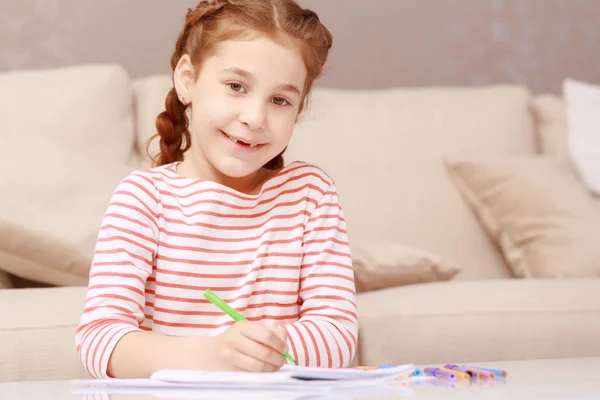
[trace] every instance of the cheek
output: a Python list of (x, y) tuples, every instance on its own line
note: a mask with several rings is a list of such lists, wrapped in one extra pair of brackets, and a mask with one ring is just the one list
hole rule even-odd
[(209, 101), (199, 101), (194, 104), (192, 122), (193, 126), (216, 127), (221, 127), (228, 123), (233, 117), (232, 109), (223, 98), (214, 97)]
[(274, 117), (271, 122), (271, 129), (274, 135), (279, 140), (283, 141), (287, 141), (291, 138), (293, 131), (295, 123), (295, 113), (283, 113), (275, 116)]

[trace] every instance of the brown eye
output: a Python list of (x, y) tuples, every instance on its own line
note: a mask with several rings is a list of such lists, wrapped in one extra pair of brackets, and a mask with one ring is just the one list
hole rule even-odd
[(243, 88), (239, 83), (230, 83), (229, 85), (232, 90), (236, 92), (240, 92)]
[(288, 104), (290, 103), (285, 99), (280, 97), (274, 97), (272, 101), (273, 101), (274, 104), (281, 106)]

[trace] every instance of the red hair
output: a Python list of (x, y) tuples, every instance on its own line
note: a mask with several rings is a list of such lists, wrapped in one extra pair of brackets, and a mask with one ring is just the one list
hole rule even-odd
[[(307, 97), (315, 80), (320, 76), (332, 44), (332, 36), (313, 11), (302, 8), (294, 0), (203, 0), (193, 9), (188, 9), (185, 20), (185, 24), (177, 39), (171, 58), (171, 66), (174, 71), (181, 57), (187, 54), (196, 68), (202, 65), (204, 58), (210, 56), (218, 43), (226, 40), (246, 39), (261, 33), (280, 43), (297, 45), (307, 70), (307, 75), (302, 97), (299, 113), (305, 108)], [(160, 152), (154, 156), (149, 154), (153, 161), (153, 165), (157, 166), (183, 160), (183, 155), (191, 146), (188, 118), (186, 114), (187, 106), (180, 101), (174, 87), (166, 97), (165, 110), (159, 114), (156, 120), (157, 133), (147, 142), (147, 152), (151, 140), (160, 137)], [(263, 166), (268, 169), (279, 169), (284, 165), (283, 152)]]

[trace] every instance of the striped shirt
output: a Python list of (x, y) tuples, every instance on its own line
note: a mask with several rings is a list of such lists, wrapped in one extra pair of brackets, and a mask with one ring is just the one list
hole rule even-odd
[(84, 366), (93, 377), (107, 378), (107, 365), (113, 349), (122, 336), (133, 331), (150, 331), (173, 336), (211, 336), (224, 332), (234, 321), (202, 296), (204, 290), (211, 289), (250, 321), (257, 321), (268, 326), (282, 326), (287, 331), (290, 353), (301, 366), (346, 367), (353, 358), (357, 344), (357, 310), (351, 258), (344, 218), (334, 182), (322, 170), (305, 163), (295, 162), (288, 165), (267, 181), (258, 195), (247, 195), (215, 182), (183, 177), (176, 172), (176, 163), (134, 172), (118, 184), (102, 221), (90, 273), (89, 287), (76, 338), (76, 347)]

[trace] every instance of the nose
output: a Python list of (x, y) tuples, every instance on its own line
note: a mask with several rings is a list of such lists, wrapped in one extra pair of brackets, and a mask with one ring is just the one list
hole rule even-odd
[(245, 103), (240, 113), (239, 117), (239, 121), (250, 128), (252, 130), (260, 130), (265, 127), (266, 119), (266, 108), (264, 102), (257, 99), (248, 99)]

